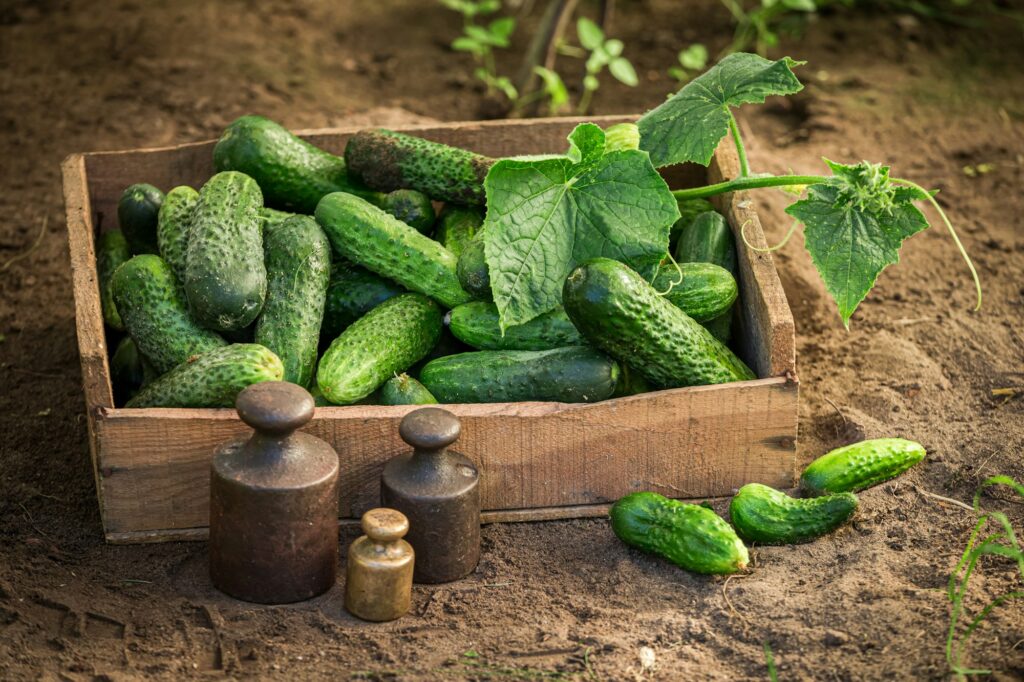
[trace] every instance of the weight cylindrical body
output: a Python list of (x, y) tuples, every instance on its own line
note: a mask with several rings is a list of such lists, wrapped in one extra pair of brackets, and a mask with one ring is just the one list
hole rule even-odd
[(362, 524), (365, 534), (355, 540), (350, 547), (348, 554), (345, 593), (345, 608), (353, 615), (364, 620), (379, 622), (397, 619), (409, 611), (411, 604), (411, 593), (414, 565), (414, 550), (402, 537), (409, 528), (408, 520), (401, 513), (391, 509), (373, 509), (364, 514)]

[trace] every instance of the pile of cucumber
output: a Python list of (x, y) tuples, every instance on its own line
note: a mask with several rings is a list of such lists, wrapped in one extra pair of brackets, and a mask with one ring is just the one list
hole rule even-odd
[(142, 183), (125, 189), (118, 206), (119, 229), (102, 233), (96, 247), (103, 317), (112, 330), (124, 333), (110, 358), (116, 402), (129, 407), (228, 407), (242, 388), (257, 381), (284, 380), (309, 388), (321, 405), (542, 401), (593, 402), (649, 390), (751, 379), (755, 374), (727, 347), (737, 290), (734, 238), (723, 217), (702, 199), (680, 203), (681, 220), (672, 228), (671, 258), (649, 281), (620, 262), (601, 258), (579, 264), (565, 280), (562, 306), (523, 325), (502, 330), (494, 303), (482, 236), (486, 214), (483, 181), (494, 159), (391, 131), (367, 130), (350, 138), (343, 158), (315, 147), (267, 118), (246, 115), (229, 125), (213, 149), (215, 173), (203, 186), (160, 189)]

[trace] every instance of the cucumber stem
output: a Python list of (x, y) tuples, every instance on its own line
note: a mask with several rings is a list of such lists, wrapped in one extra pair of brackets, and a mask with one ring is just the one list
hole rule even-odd
[(740, 177), (748, 177), (750, 174), (749, 162), (745, 148), (737, 122), (731, 110), (726, 106), (726, 110), (728, 114), (729, 128), (730, 132), (735, 144), (740, 166)]
[(806, 175), (785, 175), (781, 176), (755, 176), (741, 177), (702, 187), (674, 190), (673, 195), (679, 200), (713, 196), (729, 192), (751, 189), (798, 185), (807, 185), (825, 182), (828, 178), (824, 176)]

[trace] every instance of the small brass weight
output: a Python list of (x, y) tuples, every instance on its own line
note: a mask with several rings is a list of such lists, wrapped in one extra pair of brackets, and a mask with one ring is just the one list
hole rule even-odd
[(363, 515), (361, 525), (366, 534), (353, 541), (348, 553), (347, 572), (345, 591), (345, 608), (353, 615), (364, 620), (379, 622), (397, 619), (410, 609), (414, 559), (414, 549), (402, 538), (409, 529), (409, 522), (403, 514), (391, 509), (379, 508), (370, 510)]

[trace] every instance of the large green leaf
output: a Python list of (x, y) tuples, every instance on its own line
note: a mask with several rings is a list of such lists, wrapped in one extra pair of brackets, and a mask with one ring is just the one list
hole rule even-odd
[(488, 209), (484, 234), (485, 250), (495, 300), (503, 329), (524, 323), (560, 304), (563, 281), (577, 263), (599, 256), (614, 258), (650, 275), (667, 250), (670, 227), (679, 216), (677, 204), (669, 188), (651, 164), (647, 153), (634, 149), (605, 150), (605, 133), (597, 125), (587, 123), (579, 125), (569, 136), (570, 148), (565, 157), (501, 160), (492, 167), (485, 181)]

